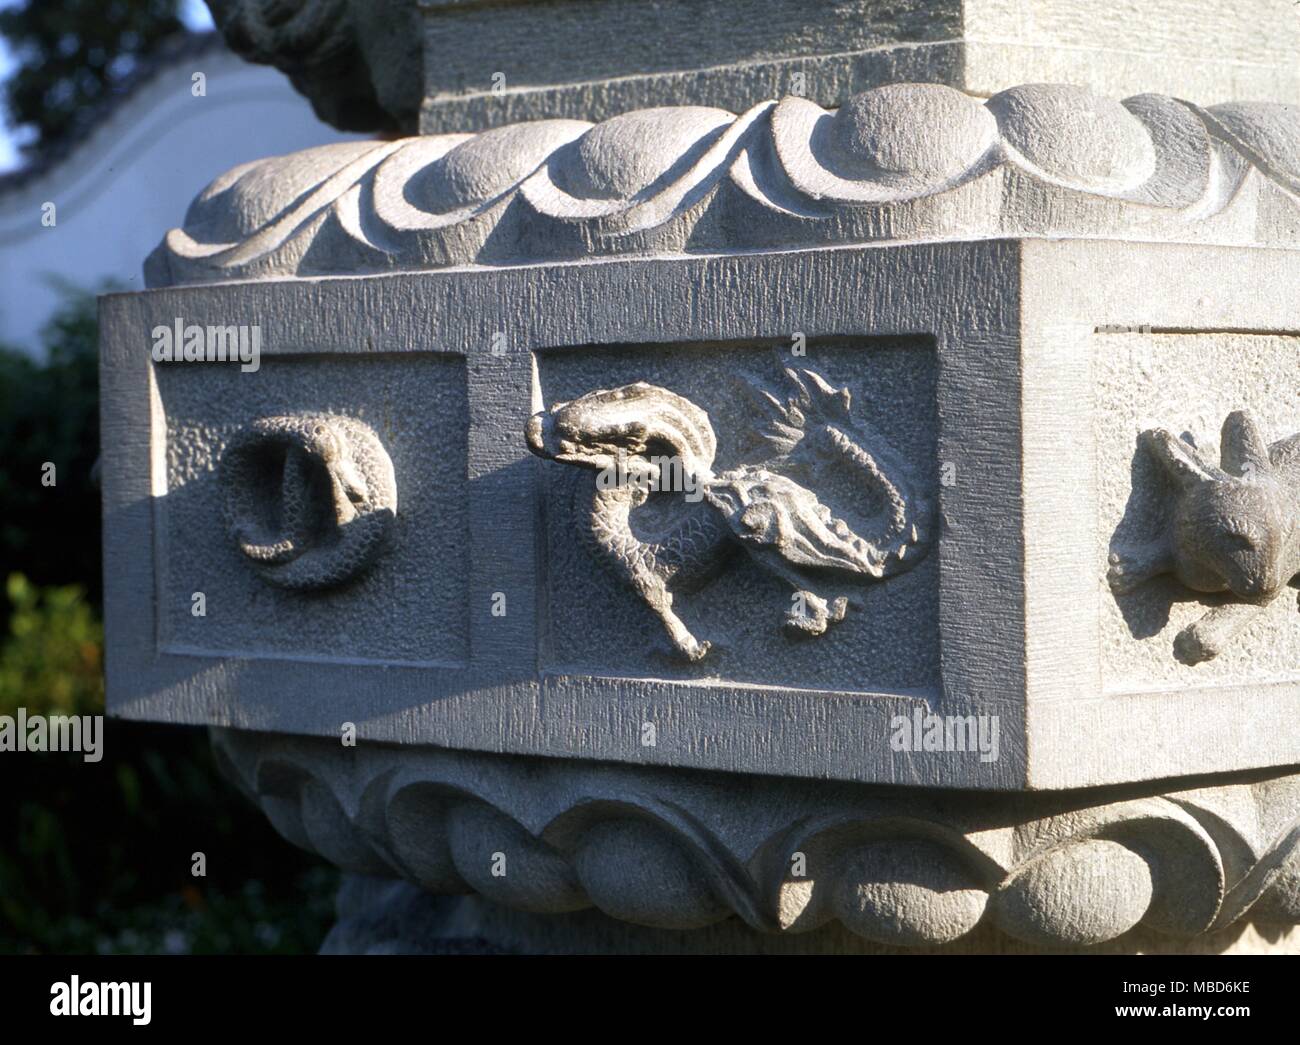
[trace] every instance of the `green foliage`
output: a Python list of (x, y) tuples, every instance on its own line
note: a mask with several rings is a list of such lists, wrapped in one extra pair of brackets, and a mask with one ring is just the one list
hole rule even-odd
[[(265, 818), (218, 775), (205, 735), (195, 730), (106, 720), (100, 762), (87, 762), (80, 753), (0, 752), (0, 790), (9, 797), (0, 806), (0, 952), (61, 953), (169, 951), (254, 953), (315, 950), (329, 924), (329, 896), (336, 878), (276, 837)], [(101, 714), (101, 625), (77, 587), (38, 589), (19, 574), (8, 578), (9, 634), (0, 645), (0, 714)], [(207, 877), (192, 878), (191, 858), (196, 851), (206, 854)]]
[[(35, 359), (17, 349), (0, 347), (0, 505), (0, 577), (20, 572), (38, 586), (81, 584), (92, 602), (98, 603), (101, 588), (100, 497), (91, 475), (99, 447), (97, 314), (94, 296), (86, 292), (71, 292), (43, 331), (43, 358)], [(55, 466), (55, 486), (42, 485), (43, 468), (48, 461)]]
[[(296, 952), (316, 950), (329, 923), (335, 874), (276, 836), (265, 817), (220, 776), (202, 730), (105, 720), (100, 762), (86, 762), (80, 753), (0, 752), (0, 911), (0, 953), (183, 952)], [(98, 452), (97, 327), (93, 296), (74, 294), (45, 330), (43, 362), (0, 348), (0, 575), (8, 577), (0, 619), (0, 715), (103, 713), (99, 493), (90, 475)], [(207, 877), (191, 877), (191, 857), (197, 851), (206, 855)], [(56, 486), (41, 485), (41, 466), (48, 460), (57, 466)]]
[(85, 128), (90, 112), (132, 72), (140, 58), (156, 50), (161, 42), (185, 29), (177, 15), (180, 0), (28, 0), (17, 6), (0, 12), (0, 33), (6, 37), (21, 66), (6, 85), (6, 102), (11, 122), (32, 135), (28, 150), (38, 151)]
[[(0, 953), (180, 952), (185, 953), (311, 952), (318, 948), (331, 920), (331, 897), (338, 876), (275, 835), (264, 816), (219, 776), (203, 732), (106, 720), (101, 762), (85, 762), (78, 753), (0, 753), (0, 784), (10, 797), (0, 808)], [(193, 853), (205, 853), (207, 877), (191, 877)]]
[(14, 714), (19, 707), (25, 707), (29, 714), (56, 715), (103, 714), (102, 627), (79, 586), (38, 589), (21, 574), (11, 574), (6, 584), (10, 607), (10, 637), (0, 648), (0, 714)]

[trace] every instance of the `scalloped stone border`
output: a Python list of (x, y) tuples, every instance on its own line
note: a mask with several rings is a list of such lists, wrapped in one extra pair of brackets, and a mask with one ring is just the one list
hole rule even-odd
[(663, 929), (698, 929), (734, 917), (761, 933), (803, 933), (834, 922), (878, 945), (927, 946), (958, 940), (980, 926), (992, 926), (1028, 944), (1082, 946), (1110, 941), (1137, 927), (1187, 939), (1217, 931), (1244, 919), (1300, 924), (1300, 775), (1254, 773), (1223, 783), (1160, 794), (1149, 786), (1031, 794), (995, 794), (892, 788), (375, 745), (348, 749), (328, 740), (216, 729), (212, 741), (223, 771), (263, 809), (283, 837), (351, 872), (407, 880), (434, 894), (473, 894), (522, 912), (559, 913), (595, 908), (618, 920)]
[(192, 204), (183, 227), (171, 230), (145, 264), (149, 286), (563, 260), (619, 255), (712, 253), (847, 244), (993, 237), (1078, 236), (1227, 244), (1291, 245), (1300, 241), (1300, 107), (1269, 103), (1229, 103), (1207, 107), (1148, 93), (1117, 102), (1079, 86), (1042, 84), (1013, 87), (984, 101), (940, 84), (889, 84), (861, 93), (833, 112), (797, 96), (763, 103), (741, 114), (693, 106), (639, 110), (603, 121), (541, 120), (481, 132), (332, 145), (243, 165), (217, 178)]

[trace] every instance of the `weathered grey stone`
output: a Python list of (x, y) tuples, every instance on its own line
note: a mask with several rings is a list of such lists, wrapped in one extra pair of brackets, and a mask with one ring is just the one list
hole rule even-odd
[(687, 932), (646, 927), (610, 918), (595, 908), (567, 914), (535, 915), (494, 904), (476, 896), (435, 896), (407, 882), (348, 874), (338, 899), (338, 920), (321, 947), (325, 954), (659, 954), (851, 955), (1150, 954), (1300, 954), (1300, 927), (1247, 921), (1190, 938), (1176, 937), (1138, 926), (1114, 940), (1092, 945), (1034, 944), (1015, 939), (986, 921), (965, 935), (946, 943), (907, 945), (875, 943), (834, 922), (804, 934), (757, 932), (735, 917)]
[(413, 130), (421, 103), (422, 54), (420, 46), (418, 9), (415, 0), (207, 0), (216, 24), (233, 50), (251, 62), (269, 64), (285, 73), (296, 88), (310, 99), (317, 116), (341, 129), (358, 131)]
[(762, 933), (803, 934), (835, 922), (870, 941), (891, 945), (948, 944), (985, 923), (1032, 945), (1084, 946), (1115, 940), (1139, 926), (1181, 938), (1228, 928), (1258, 907), (1262, 916), (1289, 924), (1300, 922), (1293, 885), (1300, 862), (1300, 776), (1265, 773), (1166, 793), (1151, 787), (1027, 796), (837, 785), (821, 782), (516, 758), (426, 749), (340, 748), (336, 743), (225, 730), (214, 732), (214, 748), (228, 776), (264, 807), (284, 837), (355, 872), (403, 878), (435, 893), (474, 892), (495, 903), (525, 911), (559, 913), (596, 907), (613, 918), (664, 929), (696, 929), (734, 917)]
[(1213, 658), (1300, 574), (1300, 433), (1268, 445), (1247, 412), (1230, 413), (1222, 428), (1221, 467), (1206, 461), (1193, 443), (1162, 429), (1147, 430), (1139, 438), (1142, 447), (1158, 462), (1175, 489), (1162, 522), (1143, 544), (1113, 553), (1109, 577), (1112, 589), (1123, 595), (1153, 577), (1170, 572), (1189, 590), (1206, 593), (1227, 593), (1230, 601), (1216, 607), (1177, 635), (1174, 648), (1190, 664)]
[[(110, 640), (122, 644), (109, 668), (109, 699), (117, 714), (327, 734), (355, 720), (364, 739), (728, 769), (957, 786), (1074, 786), (1295, 763), (1296, 604), (1276, 598), (1219, 658), (1192, 666), (1175, 657), (1175, 636), (1198, 610), (1186, 594), (1154, 583), (1117, 599), (1104, 580), (1127, 500), (1148, 490), (1138, 433), (1249, 407), (1272, 432), (1295, 432), (1295, 347), (1296, 311), (1292, 254), (1171, 244), (986, 240), (982, 242), (488, 270), (174, 289), (105, 303), (105, 491), (108, 499)], [(756, 460), (743, 435), (769, 415), (739, 392), (737, 373), (779, 390), (784, 359), (851, 390), (854, 404), (937, 504), (937, 553), (861, 593), (863, 607), (811, 638), (773, 628), (792, 607), (789, 587), (745, 555), (672, 606), (688, 630), (716, 642), (698, 665), (675, 658), (638, 594), (602, 568), (583, 542), (591, 520), (572, 508), (592, 474), (530, 459), (524, 433), (535, 411), (639, 379), (677, 392), (708, 413), (725, 470)], [(221, 531), (214, 462), (227, 431), (284, 407), (382, 417), (387, 375), (426, 373), (437, 406), (385, 436), (402, 504), (390, 549), (355, 589), (281, 603), (273, 630), (247, 608), (266, 598)], [(152, 379), (145, 331), (175, 318), (263, 324), (263, 369), (255, 377), (207, 364), (163, 364)], [(997, 722), (999, 752), (894, 750), (898, 727), (919, 713)], [(1256, 345), (1255, 364), (1206, 399), (1231, 345)], [(216, 585), (225, 629), (190, 615), (190, 593)], [(151, 460), (196, 461), (162, 486)], [(165, 593), (153, 622), (138, 607), (160, 576)], [(156, 548), (148, 540), (154, 513), (175, 536)], [(151, 380), (159, 390), (160, 421), (143, 410)], [(807, 335), (806, 356), (789, 355), (795, 331)], [(447, 472), (421, 495), (429, 465)], [(507, 598), (506, 616), (492, 616), (497, 592)], [(836, 487), (807, 485), (819, 499)]]
[[(1218, 658), (1192, 666), (1176, 658), (1175, 635), (1204, 611), (1189, 590), (1156, 581), (1118, 599), (1105, 580), (1128, 500), (1152, 489), (1137, 434), (1152, 427), (1215, 426), (1233, 409), (1251, 409), (1270, 433), (1295, 432), (1294, 253), (1141, 242), (994, 241), (433, 272), (370, 279), (291, 280), (175, 289), (105, 300), (105, 464), (111, 704), (116, 714), (337, 736), (342, 722), (357, 722), (362, 739), (896, 783), (978, 787), (1077, 787), (1298, 762), (1300, 739), (1292, 725), (1300, 631), (1294, 600), (1275, 598)], [(937, 506), (936, 548), (909, 570), (854, 592), (864, 605), (810, 638), (774, 626), (792, 609), (789, 586), (745, 554), (672, 606), (687, 630), (716, 644), (697, 664), (674, 655), (639, 594), (602, 566), (585, 543), (593, 473), (531, 458), (525, 432), (536, 411), (638, 380), (676, 392), (707, 413), (719, 442), (719, 473), (757, 460), (744, 435), (768, 416), (733, 380), (742, 373), (777, 391), (791, 362), (851, 391), (855, 416), (866, 418)], [(400, 505), (389, 550), (350, 590), (281, 597), (251, 574), (224, 533), (214, 465), (237, 425), (287, 410), (355, 416), (380, 432), (394, 465)], [(257, 376), (221, 364), (150, 364), (146, 331), (180, 316), (201, 323), (261, 323), (264, 356)], [(900, 727), (921, 713), (998, 726), (998, 752), (897, 750)], [(221, 595), (206, 621), (190, 615), (190, 593), (211, 587)], [(685, 507), (670, 497), (657, 507), (666, 526)], [(273, 626), (248, 608), (274, 598)], [(829, 500), (839, 479), (803, 484)], [(1235, 379), (1224, 378), (1231, 358), (1253, 360)], [(796, 331), (808, 339), (804, 357), (790, 355)], [(193, 461), (167, 478), (158, 461)], [(161, 579), (164, 600), (141, 602)]]
[[(711, 643), (698, 641), (673, 611), (669, 586), (696, 586), (716, 573), (736, 546), (795, 589), (794, 604), (786, 613), (785, 626), (808, 636), (818, 636), (845, 617), (851, 599), (845, 593), (824, 597), (804, 586), (870, 584), (911, 570), (928, 552), (934, 524), (933, 499), (909, 466), (867, 422), (853, 414), (849, 389), (832, 387), (815, 371), (784, 370), (792, 394), (784, 402), (761, 386), (749, 384), (770, 429), (754, 426), (760, 461), (714, 474), (717, 440), (708, 415), (684, 397), (642, 381), (611, 390), (597, 390), (534, 415), (527, 427), (528, 446), (540, 456), (598, 471), (595, 493), (578, 486), (591, 506), (575, 505), (575, 513), (588, 515), (585, 535), (600, 558), (640, 595), (663, 622), (677, 652), (692, 662), (704, 659)], [(675, 494), (692, 506), (644, 540), (633, 520), (654, 494)], [(791, 476), (824, 485), (811, 490)], [(839, 515), (819, 499), (829, 497)]]
[(740, 111), (767, 99), (795, 93), (831, 107), (874, 85), (907, 81), (941, 83), (985, 97), (1021, 83), (1087, 83), (1106, 96), (1157, 90), (1206, 105), (1238, 98), (1300, 103), (1300, 82), (1294, 62), (1300, 35), (1290, 0), (1238, 0), (1232, 4), (1171, 0), (1135, 5), (1124, 0), (1036, 0), (1024, 4), (995, 0), (694, 0), (687, 4), (644, 0), (555, 0), (501, 5), (483, 0), (238, 0), (209, 0), (218, 24), (238, 53), (285, 70), (326, 119), (351, 129), (400, 129), (423, 133), (462, 132), (545, 118), (604, 119), (642, 107), (704, 105)]
[(310, 415), (260, 418), (236, 432), (227, 444), (221, 458), (221, 482), (224, 488), (227, 523), (240, 552), (269, 583), (296, 590), (313, 590), (345, 583), (367, 568), (387, 545), (397, 505), (392, 463), (372, 429), (350, 418)]
[[(1252, 0), (1245, 9), (1174, 0), (1138, 14), (1127, 4), (965, 2), (657, 4), (633, 0), (496, 5), (230, 0), (221, 19), (253, 56), (287, 67), (320, 105), (410, 132), (419, 97), (424, 137), (315, 150), (238, 167), (214, 181), (147, 262), (151, 293), (105, 300), (103, 361), (109, 697), (115, 715), (217, 726), (218, 757), (286, 837), (351, 871), (413, 884), (350, 883), (330, 950), (420, 950), (474, 935), (501, 949), (663, 950), (666, 931), (685, 949), (1167, 949), (1156, 933), (1224, 950), (1244, 923), (1296, 925), (1299, 622), (1291, 589), (1300, 548), (1296, 475), (1300, 108), (1293, 53), (1300, 26), (1283, 0)], [(260, 330), (261, 369), (149, 359), (146, 332), (181, 320)], [(500, 82), (483, 82), (487, 17)], [(438, 905), (412, 890), (473, 897)]]
[(985, 102), (938, 85), (900, 84), (867, 91), (833, 113), (799, 97), (761, 103), (740, 115), (695, 106), (631, 112), (597, 124), (568, 120), (517, 125), (473, 136), (444, 135), (365, 145), (345, 143), (247, 165), (222, 175), (197, 198), (182, 228), (171, 230), (145, 266), (150, 286), (289, 275), (351, 274), (460, 265), (584, 259), (608, 255), (685, 254), (906, 240), (1017, 236), (1104, 236), (1205, 243), (1294, 245), (1300, 238), (1299, 169), (1291, 142), (1300, 141), (1300, 107), (1264, 104), (1203, 107), (1151, 94), (1115, 102), (1082, 87), (1038, 84), (1007, 89)]

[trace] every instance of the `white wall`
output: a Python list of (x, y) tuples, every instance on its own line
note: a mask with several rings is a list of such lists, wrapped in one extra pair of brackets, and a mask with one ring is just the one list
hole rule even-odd
[[(131, 289), (142, 289), (141, 263), (169, 228), (180, 224), (190, 201), (214, 176), (239, 163), (348, 137), (321, 123), (282, 75), (267, 67), (248, 65), (215, 43), (211, 50), (186, 56), (159, 71), (110, 112), (105, 122), (48, 169), (14, 187), (0, 183), (0, 343), (36, 352), (39, 330), (62, 299), (52, 279), (92, 289), (108, 276)], [(57, 225), (41, 227), (42, 203), (56, 203)], [(191, 75), (198, 70), (206, 74), (206, 97), (193, 96)]]

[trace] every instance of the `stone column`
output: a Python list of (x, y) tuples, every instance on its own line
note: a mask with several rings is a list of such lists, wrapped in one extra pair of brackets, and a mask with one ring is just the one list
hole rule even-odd
[(1166, 1), (1137, 24), (1127, 5), (963, 3), (807, 5), (786, 0), (670, 6), (620, 0), (516, 5), (211, 2), (235, 48), (282, 68), (338, 123), (420, 134), (311, 150), (235, 168), (206, 188), (145, 264), (151, 290), (102, 303), (108, 699), (117, 716), (210, 726), (222, 767), (289, 839), (351, 872), (327, 951), (425, 951), (468, 936), (502, 949), (551, 951), (1300, 950), (1300, 631), (1296, 587), (1300, 570), (1300, 91), (1293, 60), (1300, 24), (1289, 4)]

